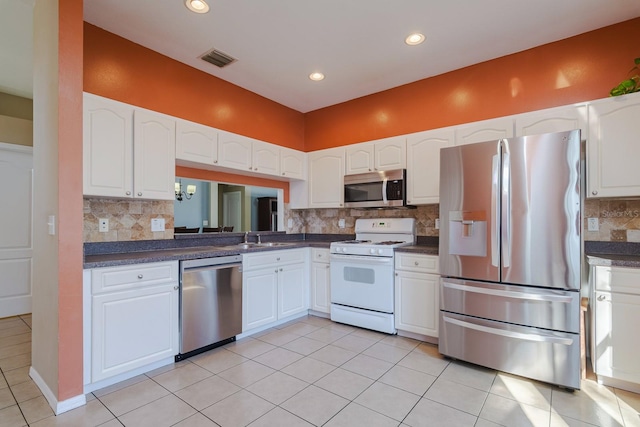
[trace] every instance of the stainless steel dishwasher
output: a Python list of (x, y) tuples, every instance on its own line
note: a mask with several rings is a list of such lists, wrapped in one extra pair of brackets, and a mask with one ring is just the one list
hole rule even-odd
[(242, 333), (242, 259), (241, 255), (181, 261), (180, 266), (180, 353), (175, 357), (176, 361), (189, 357), (235, 340), (235, 335)]

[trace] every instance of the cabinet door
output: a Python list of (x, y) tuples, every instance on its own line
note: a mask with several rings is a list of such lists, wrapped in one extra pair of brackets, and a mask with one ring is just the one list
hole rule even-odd
[(255, 140), (252, 144), (252, 170), (261, 174), (276, 175), (280, 175), (280, 150), (278, 146), (264, 142)]
[(447, 128), (413, 134), (409, 136), (407, 140), (407, 202), (412, 205), (429, 204), (435, 204), (439, 203), (440, 149), (454, 145), (454, 132), (453, 128)]
[(177, 282), (160, 286), (133, 290), (100, 294), (92, 297), (92, 369), (91, 378), (94, 382), (177, 355), (179, 350), (178, 311), (178, 289)]
[(322, 150), (309, 153), (309, 207), (314, 208), (329, 208), (342, 207), (344, 198), (344, 148)]
[(281, 176), (288, 178), (302, 180), (306, 179), (306, 156), (304, 152), (286, 148), (280, 148), (280, 170)]
[(176, 160), (184, 160), (201, 164), (212, 165), (217, 164), (218, 146), (218, 134), (216, 129), (191, 122), (183, 120), (178, 120), (176, 124)]
[(242, 300), (243, 320), (243, 332), (277, 321), (277, 303), (278, 279), (277, 266), (253, 271), (243, 272), (243, 296)]
[(515, 136), (523, 136), (566, 131), (577, 129), (581, 129), (581, 140), (587, 140), (587, 109), (586, 105), (575, 105), (556, 108), (547, 109), (519, 115), (515, 117)]
[(133, 107), (121, 103), (84, 93), (83, 118), (83, 195), (114, 197), (131, 197), (133, 189)]
[(278, 319), (282, 319), (308, 310), (308, 288), (306, 279), (308, 272), (305, 268), (305, 262), (300, 264), (286, 265), (278, 268)]
[(640, 94), (632, 94), (595, 102), (589, 105), (589, 137), (587, 145), (587, 197), (625, 197), (640, 196), (640, 169), (637, 162), (640, 157), (640, 145), (637, 138), (640, 133)]
[(395, 284), (395, 323), (397, 329), (433, 337), (438, 337), (439, 297), (439, 275), (424, 274), (400, 271), (396, 271)]
[(349, 146), (345, 149), (346, 155), (346, 169), (345, 174), (347, 175), (361, 173), (365, 173), (373, 171), (374, 163), (374, 145), (371, 143), (362, 143)]
[(163, 200), (173, 200), (175, 196), (175, 122), (172, 118), (144, 110), (135, 110), (134, 117), (134, 197)]
[(504, 138), (509, 138), (514, 136), (514, 125), (512, 117), (502, 117), (504, 118), (493, 119), (474, 123), (467, 125), (457, 127), (455, 131), (455, 145), (462, 145), (480, 142), (496, 140)]
[(640, 365), (637, 360), (640, 353), (640, 341), (635, 338), (636, 334), (635, 328), (640, 324), (640, 296), (597, 291), (595, 295), (595, 364), (596, 374), (633, 383), (640, 384)]
[(252, 141), (250, 138), (223, 131), (219, 131), (218, 142), (218, 165), (224, 167), (245, 171), (252, 171)]
[(330, 264), (321, 262), (313, 262), (311, 265), (311, 309), (323, 313), (330, 313)]
[(395, 137), (378, 141), (374, 143), (374, 170), (378, 171), (398, 169), (402, 169), (406, 168), (406, 141), (404, 137)]

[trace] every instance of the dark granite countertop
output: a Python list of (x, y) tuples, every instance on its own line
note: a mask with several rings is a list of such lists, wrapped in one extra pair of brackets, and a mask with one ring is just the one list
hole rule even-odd
[(408, 253), (414, 253), (430, 255), (438, 255), (438, 249), (439, 249), (437, 245), (425, 245), (417, 244), (419, 245), (403, 246), (396, 249), (397, 252)]
[(178, 239), (117, 242), (85, 243), (83, 268), (87, 269), (144, 263), (205, 258), (256, 252), (311, 247), (329, 248), (331, 241), (350, 239), (354, 236), (315, 234), (316, 235), (289, 234), (274, 232), (260, 232), (263, 243), (276, 242), (278, 246), (255, 245), (257, 233), (251, 233), (248, 240), (255, 244), (245, 250), (239, 246), (244, 237), (244, 233), (224, 233), (208, 236), (199, 235), (192, 238), (182, 237)]
[(630, 267), (633, 268), (640, 268), (640, 243), (630, 242), (603, 242), (585, 241), (585, 253), (588, 258), (589, 265)]

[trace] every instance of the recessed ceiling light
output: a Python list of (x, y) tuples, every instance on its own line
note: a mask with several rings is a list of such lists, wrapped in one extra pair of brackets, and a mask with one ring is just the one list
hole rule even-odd
[(207, 3), (203, 0), (185, 0), (185, 4), (188, 9), (196, 13), (206, 13), (209, 11), (209, 7)]
[(314, 72), (309, 75), (309, 78), (314, 81), (320, 81), (324, 79), (325, 77), (323, 73), (318, 72)]
[(406, 37), (405, 42), (407, 44), (413, 46), (413, 45), (417, 45), (421, 43), (425, 40), (425, 36), (423, 34), (419, 33), (413, 33)]

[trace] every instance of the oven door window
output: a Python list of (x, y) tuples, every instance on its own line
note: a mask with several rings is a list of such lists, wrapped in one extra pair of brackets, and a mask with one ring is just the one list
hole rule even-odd
[(349, 282), (354, 282), (366, 284), (375, 284), (375, 270), (370, 268), (365, 268), (349, 266), (345, 266), (342, 271), (344, 276), (344, 281)]

